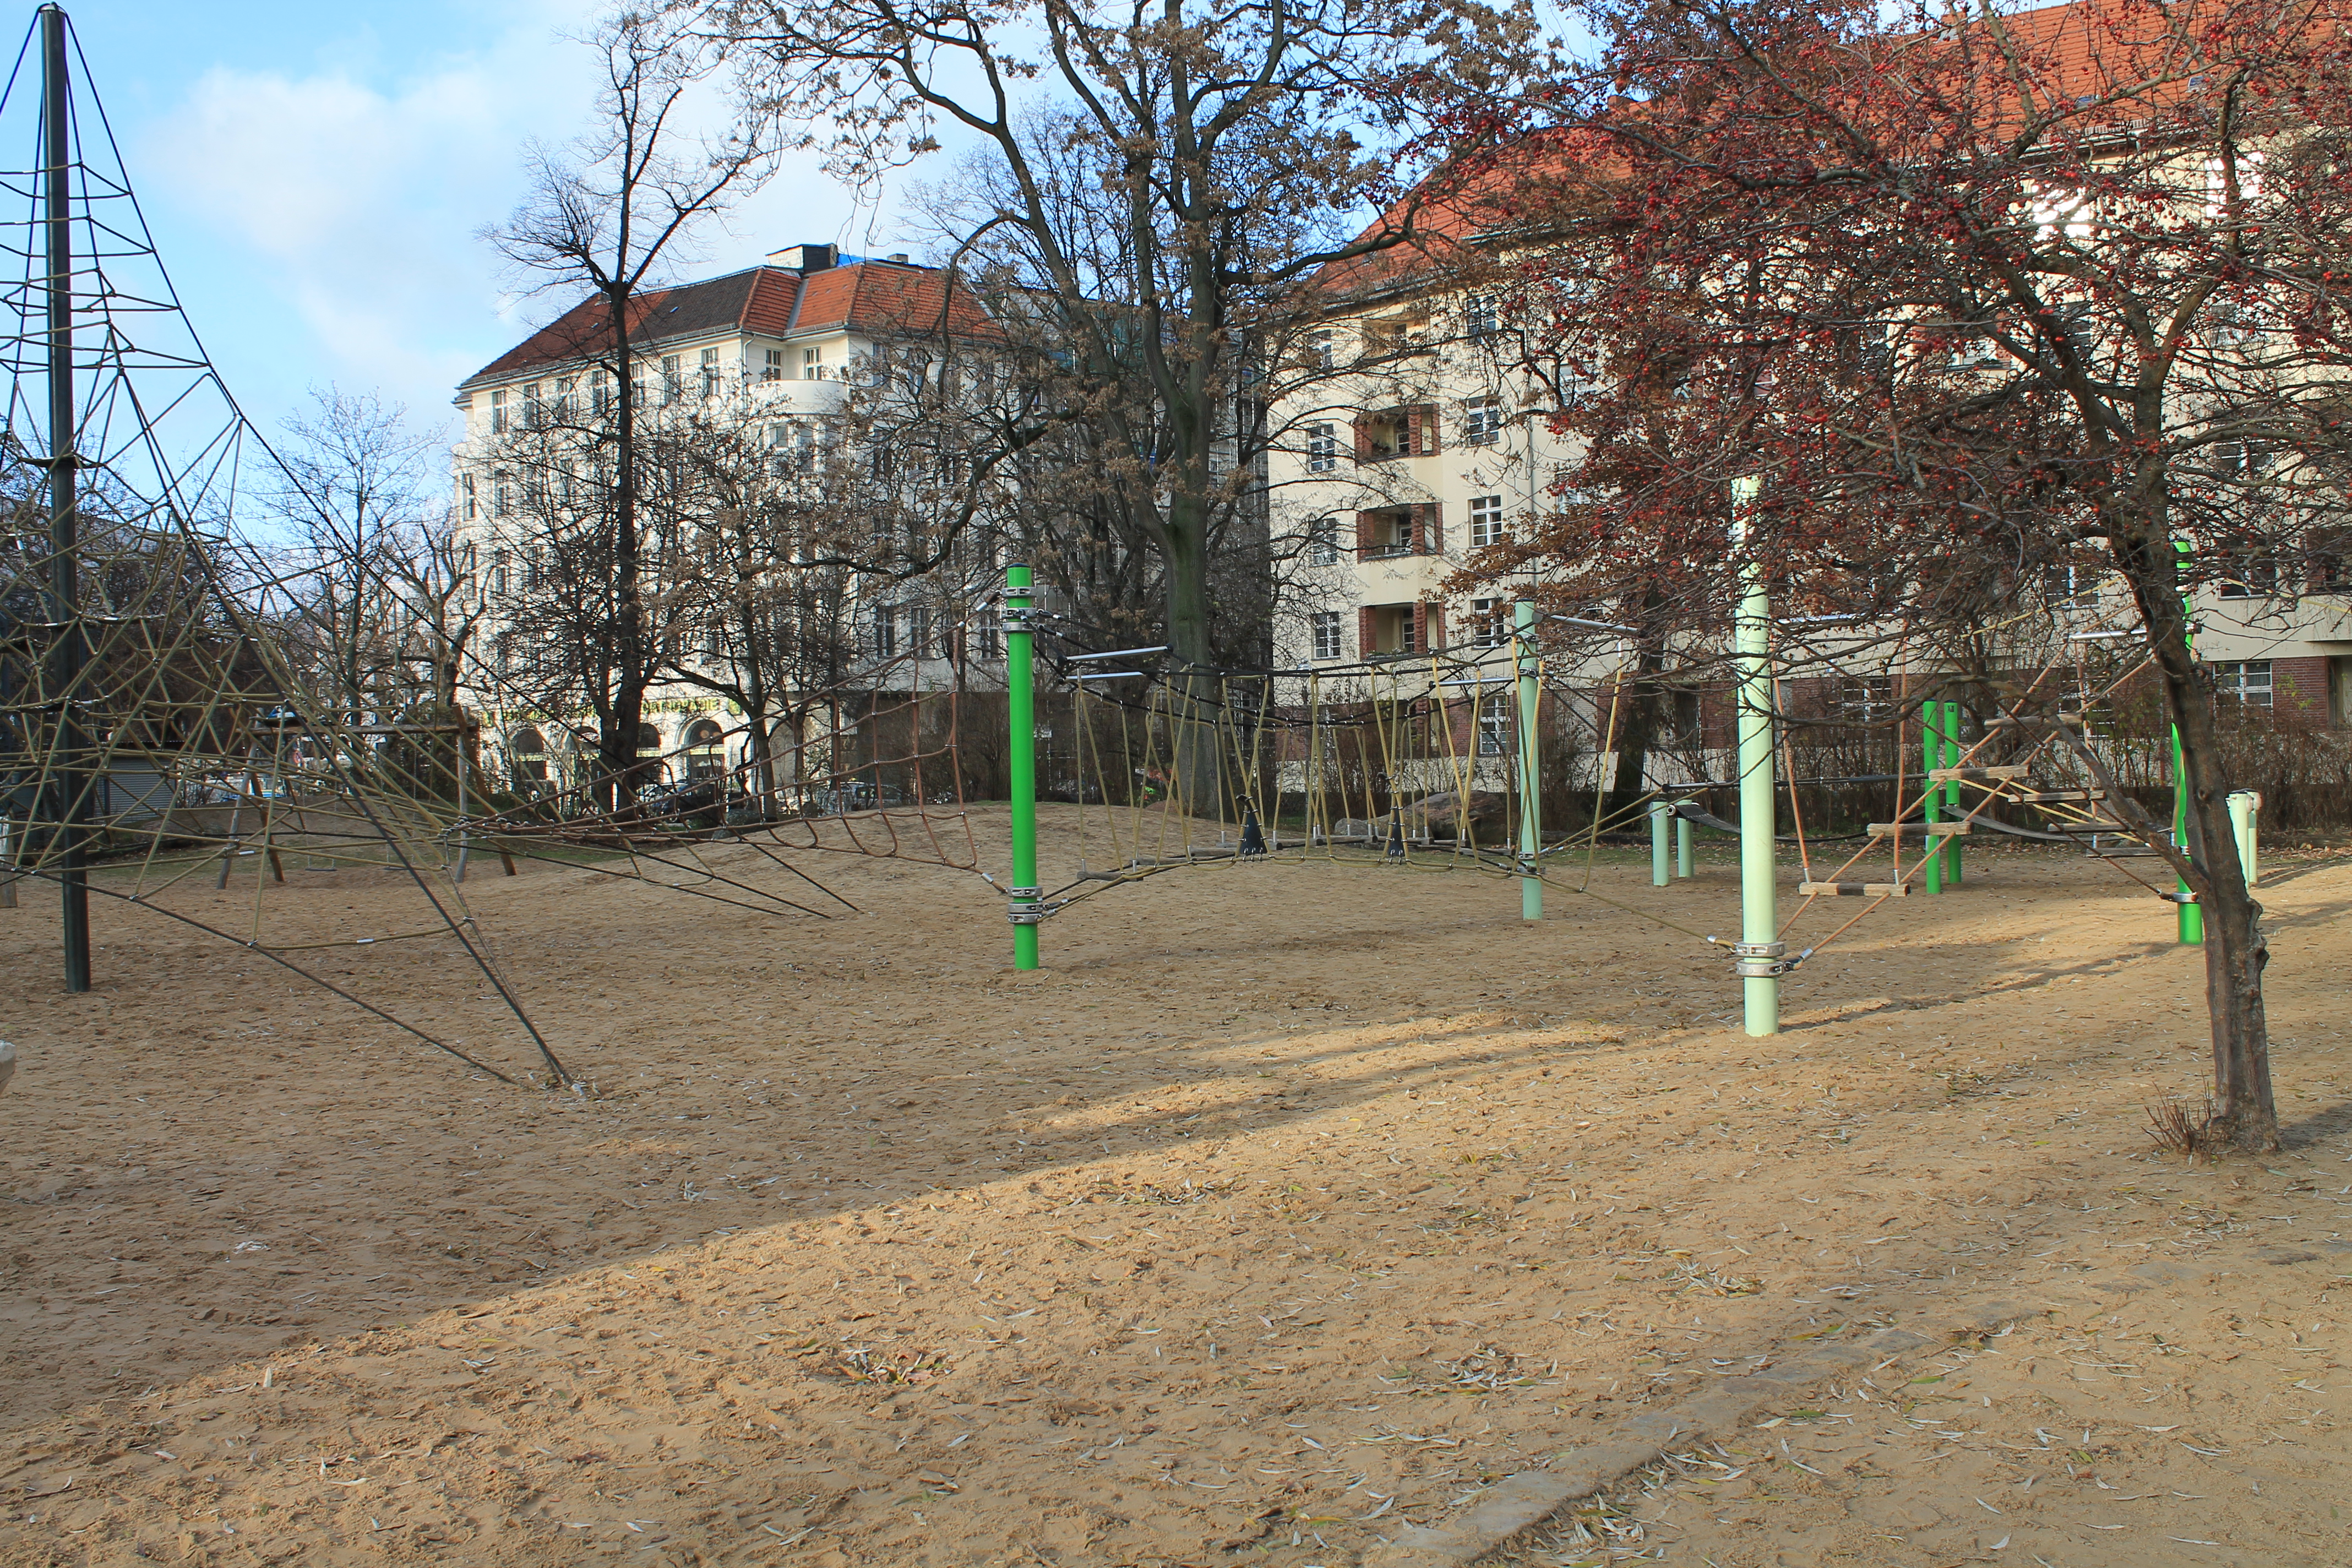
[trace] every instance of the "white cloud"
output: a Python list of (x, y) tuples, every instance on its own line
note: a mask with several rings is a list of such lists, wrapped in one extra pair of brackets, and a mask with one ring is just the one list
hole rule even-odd
[[(429, 426), (444, 419), (449, 389), (557, 308), (557, 300), (516, 298), (512, 279), (478, 232), (506, 216), (521, 193), (523, 147), (533, 139), (560, 143), (586, 127), (594, 79), (594, 57), (562, 36), (583, 33), (594, 12), (587, 0), (515, 0), (516, 16), (486, 48), (433, 60), (397, 79), (375, 80), (367, 67), (328, 66), (308, 74), (214, 67), (198, 79), (183, 103), (149, 124), (132, 155), (134, 177), (152, 204), (168, 205), (173, 227), (201, 229), (218, 253), (196, 258), (214, 319), (196, 322), (260, 416), (294, 405), (310, 383), (382, 390)], [(838, 238), (856, 248), (887, 234), (861, 222), (849, 199), (804, 157), (723, 225), (712, 225), (684, 260), (688, 270), (710, 271), (746, 264), (782, 244)], [(697, 118), (717, 121), (716, 95)]]
[[(444, 60), (386, 89), (336, 69), (306, 76), (215, 68), (197, 80), (184, 104), (151, 126), (133, 159), (142, 187), (256, 265), (273, 299), (239, 301), (247, 318), (290, 308), (316, 352), (301, 380), (383, 387), (431, 420), (451, 384), (495, 353), (507, 331), (489, 313), (499, 293), (497, 259), (474, 237), (482, 225), (503, 217), (520, 191), (521, 146), (534, 135), (560, 138), (581, 122), (590, 90), (584, 53), (556, 39), (556, 24), (572, 20), (570, 7), (522, 16), (486, 52)], [(267, 338), (281, 335), (250, 318), (245, 327)], [(217, 341), (219, 323), (197, 323)]]

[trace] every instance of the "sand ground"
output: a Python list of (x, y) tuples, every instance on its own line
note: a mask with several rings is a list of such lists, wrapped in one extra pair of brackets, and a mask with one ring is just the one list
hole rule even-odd
[[(1010, 973), (1001, 909), (978, 878), (901, 861), (802, 858), (862, 912), (782, 918), (561, 866), (467, 883), (484, 931), (593, 1099), (500, 1086), (241, 952), (149, 913), (100, 903), (94, 994), (58, 993), (49, 894), (0, 912), (0, 1028), (24, 1059), (0, 1106), (0, 1563), (1289, 1564), (1376, 1563), (1401, 1525), (1445, 1523), (1511, 1475), (1564, 1463), (1634, 1418), (1830, 1338), (1898, 1324), (1931, 1343), (1725, 1431), (1710, 1431), (1496, 1562), (2105, 1565), (2343, 1563), (2351, 1050), (2352, 864), (2282, 858), (2266, 889), (2284, 1155), (2189, 1169), (2152, 1151), (2143, 1108), (2203, 1083), (2202, 963), (2169, 942), (2170, 908), (2078, 856), (1979, 852), (1961, 893), (1888, 903), (1791, 979), (1781, 1037), (1746, 1039), (1723, 952), (1653, 920), (1728, 935), (1737, 903), (1728, 852), (1712, 847), (1694, 882), (1651, 890), (1643, 867), (1611, 857), (1529, 929), (1507, 881), (1378, 868), (1229, 866), (1157, 877), (1054, 918), (1040, 973)], [(444, 938), (317, 951), (317, 968), (509, 1068), (530, 1058)], [(277, 931), (387, 935), (416, 924), (415, 897), (380, 872), (296, 869), (261, 892)], [(253, 909), (252, 885), (168, 894), (181, 912), (230, 923)], [(716, 852), (748, 882), (785, 890), (790, 878), (741, 847)], [(1002, 817), (981, 812), (982, 861), (1002, 863)]]

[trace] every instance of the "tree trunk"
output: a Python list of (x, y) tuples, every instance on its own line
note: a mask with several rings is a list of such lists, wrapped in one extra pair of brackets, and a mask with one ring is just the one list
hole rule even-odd
[(2181, 772), (2188, 786), (2187, 844), (2180, 847), (2191, 864), (2187, 879), (2204, 913), (2204, 952), (2217, 1107), (2200, 1131), (2202, 1143), (2260, 1152), (2278, 1148), (2277, 1119), (2271, 1081), (2262, 973), (2268, 954), (2260, 926), (2261, 909), (2247, 888), (2228, 816), (2215, 695), (2189, 647), (2189, 625), (2179, 585), (2179, 559), (2167, 529), (2156, 524), (2116, 541), (2116, 553), (2137, 600), (2150, 649), (2161, 674), (2167, 715), (2178, 730)]
[(1626, 690), (1618, 718), (1615, 752), (1616, 765), (1603, 818), (1611, 826), (1622, 830), (1649, 791), (1646, 784), (1647, 760), (1658, 732), (1664, 649), (1656, 641), (1645, 637), (1637, 653), (1635, 673)]
[(1209, 591), (1209, 566), (1205, 520), (1197, 515), (1197, 500), (1180, 492), (1171, 499), (1171, 516), (1163, 532), (1163, 555), (1167, 574), (1167, 632), (1171, 653), (1179, 669), (1171, 739), (1174, 782), (1184, 811), (1197, 817), (1222, 819), (1225, 804), (1221, 765), (1222, 680), (1213, 671), (1213, 624)]

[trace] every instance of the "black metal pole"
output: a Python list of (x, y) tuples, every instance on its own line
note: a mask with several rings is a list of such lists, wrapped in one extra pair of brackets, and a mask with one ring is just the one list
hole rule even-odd
[(56, 752), (53, 756), (66, 990), (83, 994), (90, 989), (89, 910), (84, 837), (89, 785), (82, 725), (76, 711), (86, 656), (79, 616), (76, 416), (72, 354), (72, 268), (69, 98), (65, 13), (55, 5), (41, 7), (44, 80), (43, 118), (47, 331), (49, 344), (50, 619), (55, 628), (49, 686), (57, 710)]

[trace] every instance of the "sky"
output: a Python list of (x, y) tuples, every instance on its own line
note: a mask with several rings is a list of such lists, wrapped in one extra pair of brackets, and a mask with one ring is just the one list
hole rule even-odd
[[(77, 36), (164, 262), (195, 328), (251, 419), (273, 434), (316, 387), (374, 393), (404, 407), (420, 433), (453, 432), (452, 388), (569, 302), (527, 296), (478, 232), (507, 216), (522, 193), (524, 148), (533, 140), (558, 143), (587, 127), (596, 57), (566, 37), (585, 32), (598, 6), (578, 0), (349, 0), (334, 5), (273, 0), (65, 0)], [(716, 276), (792, 243), (830, 241), (861, 253), (908, 248), (883, 221), (803, 159), (787, 169), (683, 258), (685, 275)]]

